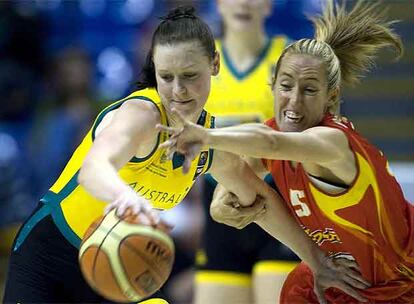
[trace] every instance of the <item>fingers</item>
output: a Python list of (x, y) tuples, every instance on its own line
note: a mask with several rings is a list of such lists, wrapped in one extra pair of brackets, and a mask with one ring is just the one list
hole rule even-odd
[(161, 219), (157, 225), (156, 228), (161, 230), (165, 232), (166, 233), (170, 233), (171, 231), (174, 227), (172, 224), (168, 223)]
[(350, 285), (358, 288), (363, 289), (371, 287), (371, 283), (364, 278), (363, 278), (361, 274), (351, 269), (347, 269), (345, 270), (344, 271), (344, 272), (346, 276), (359, 283), (353, 284)]
[(167, 140), (159, 145), (159, 148), (162, 149), (167, 148), (165, 149), (171, 148), (175, 146), (177, 142), (176, 139), (173, 139), (171, 138)]
[(187, 174), (188, 173), (191, 166), (191, 161), (186, 155), (183, 163), (183, 165), (182, 170), (184, 174)]
[(182, 128), (177, 128), (166, 126), (161, 124), (157, 124), (156, 127), (157, 130), (163, 132), (165, 132), (171, 135), (178, 135), (181, 131), (182, 133)]
[(339, 281), (337, 284), (333, 284), (335, 287), (341, 290), (347, 294), (361, 302), (367, 302), (367, 299), (365, 298), (358, 292), (353, 288), (347, 284), (343, 281)]
[(343, 266), (349, 268), (353, 268), (358, 271), (360, 272), (360, 269), (358, 264), (353, 260), (346, 258), (340, 257), (342, 258), (334, 258), (334, 260), (333, 260), (335, 264)]
[(342, 278), (347, 284), (354, 288), (360, 289), (364, 289), (368, 287), (363, 283), (345, 274), (344, 274)]
[(189, 145), (185, 145), (188, 146), (183, 148), (187, 151), (185, 152), (184, 153), (184, 157), (185, 157), (183, 165), (183, 173), (186, 174), (188, 173), (191, 166), (192, 161), (199, 155), (200, 151), (201, 145), (197, 144), (193, 144)]
[(117, 207), (113, 204), (115, 203), (110, 203), (112, 204), (108, 204), (104, 210), (104, 215), (106, 215), (112, 210)]
[[(126, 204), (124, 203), (118, 205), (116, 210), (116, 214), (118, 217), (122, 217), (124, 214), (127, 208), (128, 207), (130, 207)], [(139, 213), (137, 212), (135, 213), (133, 214), (135, 214)]]
[[(348, 276), (354, 280), (358, 281), (360, 283), (354, 284), (356, 285), (352, 284), (350, 285), (358, 288), (363, 289), (367, 288), (371, 286), (371, 283), (364, 278), (363, 277), (360, 273), (360, 269), (356, 261), (344, 258), (337, 258), (333, 261), (341, 267), (341, 272)], [(359, 287), (360, 285), (361, 283), (364, 287)]]

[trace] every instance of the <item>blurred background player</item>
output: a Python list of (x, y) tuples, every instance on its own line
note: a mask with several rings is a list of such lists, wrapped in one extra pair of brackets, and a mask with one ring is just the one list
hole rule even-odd
[[(273, 37), (268, 36), (265, 29), (265, 20), (272, 14), (272, 0), (217, 0), (216, 4), (222, 19), (223, 38), (216, 41), (217, 50), (221, 54), (220, 73), (212, 79), (212, 87), (206, 107), (216, 118), (216, 127), (252, 122), (262, 122), (273, 116), (273, 100), (270, 85), (271, 77), (275, 62), (288, 43), (288, 37), (280, 35)], [(203, 205), (205, 212), (205, 225), (202, 237), (202, 247), (196, 255), (197, 269), (195, 280), (195, 304), (222, 303), (274, 303), (278, 301), (280, 290), (287, 275), (297, 264), (298, 258), (286, 247), (277, 241), (256, 225), (249, 225), (241, 230), (218, 223), (211, 218), (209, 208), (217, 182), (209, 175), (204, 178)]]

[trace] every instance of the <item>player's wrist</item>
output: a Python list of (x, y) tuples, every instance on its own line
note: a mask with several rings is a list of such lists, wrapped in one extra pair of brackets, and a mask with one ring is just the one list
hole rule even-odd
[(216, 141), (217, 130), (215, 129), (206, 129), (205, 135), (203, 139), (203, 144), (208, 147), (213, 148)]
[(309, 257), (306, 261), (306, 262), (313, 272), (317, 272), (326, 262), (327, 257), (326, 253), (325, 253), (315, 245), (314, 245), (310, 252)]

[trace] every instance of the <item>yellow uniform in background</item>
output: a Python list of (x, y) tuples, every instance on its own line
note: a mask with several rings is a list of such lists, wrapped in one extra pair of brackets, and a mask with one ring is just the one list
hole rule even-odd
[(277, 60), (286, 45), (287, 39), (284, 37), (276, 37), (268, 41), (254, 64), (249, 69), (242, 73), (237, 72), (229, 58), (225, 49), (220, 41), (216, 42), (217, 49), (221, 55), (221, 63), (219, 76), (213, 77), (211, 91), (205, 109), (216, 117), (216, 127), (251, 122), (263, 122), (273, 116), (273, 98), (270, 85), (271, 83), (272, 71)]
[[(196, 261), (198, 268), (195, 279), (199, 283), (210, 283), (250, 287), (251, 283), (251, 273), (256, 272), (273, 272), (286, 274), (297, 265), (297, 257), (286, 247), (255, 225), (250, 225), (242, 230), (238, 230), (228, 226), (214, 222), (209, 215), (209, 208), (216, 183), (211, 176), (206, 175), (203, 199), (205, 208), (206, 220), (202, 242), (202, 248), (197, 252)], [(237, 71), (227, 54), (226, 50), (221, 41), (216, 41), (217, 50), (221, 53), (220, 74), (212, 79), (211, 92), (205, 108), (216, 118), (216, 127), (222, 127), (238, 124), (255, 122), (260, 123), (274, 116), (273, 111), (274, 100), (271, 89), (271, 82), (272, 72), (279, 57), (287, 44), (288, 39), (282, 35), (268, 40), (261, 52), (252, 66), (243, 73)], [(273, 184), (271, 178), (269, 183)]]

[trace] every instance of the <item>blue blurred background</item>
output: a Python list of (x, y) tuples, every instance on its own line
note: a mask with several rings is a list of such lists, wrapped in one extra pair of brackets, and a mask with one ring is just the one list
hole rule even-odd
[[(14, 231), (57, 177), (71, 154), (87, 131), (97, 112), (109, 103), (127, 94), (132, 90), (149, 46), (151, 36), (159, 17), (178, 4), (192, 4), (218, 37), (220, 33), (220, 21), (214, 0), (185, 1), (153, 0), (53, 0), (11, 1), (1, 0), (0, 5), (0, 230), (0, 251), (7, 255), (8, 247)], [(386, 52), (380, 56), (377, 68), (363, 80), (357, 88), (346, 88), (342, 113), (351, 118), (359, 131), (380, 148), (392, 162), (392, 166), (409, 200), (414, 201), (414, 37), (414, 0), (383, 1), (390, 6), (389, 16), (402, 21), (394, 26), (403, 39), (406, 49), (404, 57), (397, 63), (390, 62), (391, 54)], [(321, 10), (320, 0), (273, 0), (273, 14), (266, 24), (269, 35), (284, 33), (293, 39), (313, 36), (312, 28), (304, 15), (313, 15)], [(170, 218), (187, 217), (189, 226), (178, 226), (175, 235), (185, 234), (190, 225), (200, 226), (201, 216), (193, 195)], [(184, 247), (188, 256), (187, 264), (191, 265), (193, 249), (199, 241), (193, 232)], [(0, 259), (0, 287), (6, 263)]]

